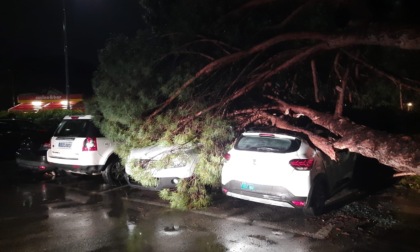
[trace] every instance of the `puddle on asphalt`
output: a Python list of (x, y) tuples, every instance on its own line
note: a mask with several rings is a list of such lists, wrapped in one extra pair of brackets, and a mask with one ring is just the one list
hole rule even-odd
[(179, 211), (138, 204), (134, 204), (131, 202), (125, 202), (124, 204), (125, 218), (126, 216), (127, 237), (125, 250), (130, 251), (144, 251), (148, 250), (159, 251), (191, 251), (213, 251), (211, 252), (228, 251), (218, 240), (218, 236), (204, 228), (192, 228), (185, 215), (188, 213)]

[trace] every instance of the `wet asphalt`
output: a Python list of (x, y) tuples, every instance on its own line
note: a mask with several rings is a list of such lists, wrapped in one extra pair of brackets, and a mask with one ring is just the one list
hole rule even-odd
[(113, 187), (106, 185), (100, 177), (61, 175), (54, 178), (40, 178), (27, 174), (18, 173), (13, 161), (0, 162), (3, 173), (0, 178), (0, 251), (380, 251), (418, 251), (420, 244), (417, 238), (420, 233), (420, 204), (412, 204), (408, 197), (382, 194), (378, 204), (387, 205), (380, 200), (393, 202), (403, 207), (395, 208), (391, 214), (396, 215), (398, 221), (382, 228), (361, 226), (355, 219), (354, 215), (347, 215), (343, 212), (334, 210), (330, 213), (320, 217), (306, 217), (300, 211), (263, 205), (224, 197), (219, 193), (214, 194), (215, 204), (206, 210), (194, 211), (180, 211), (169, 208), (167, 202), (160, 200), (156, 192), (138, 190), (125, 186)]

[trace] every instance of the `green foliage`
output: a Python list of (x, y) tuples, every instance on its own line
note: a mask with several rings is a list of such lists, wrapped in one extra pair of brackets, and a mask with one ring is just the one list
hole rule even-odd
[(144, 164), (135, 164), (134, 161), (130, 165), (132, 168), (133, 173), (132, 171), (131, 177), (140, 184), (145, 187), (155, 187), (159, 184), (158, 183), (157, 179), (153, 177), (153, 174), (147, 169), (145, 169)]
[(168, 189), (161, 190), (159, 194), (161, 198), (170, 202), (170, 207), (183, 210), (190, 209), (197, 209), (204, 208), (210, 205), (211, 201), (211, 196), (207, 190), (204, 182), (200, 181), (200, 179), (196, 177), (192, 177), (191, 179), (185, 179), (180, 181), (177, 185), (177, 191), (171, 191)]
[(419, 193), (420, 193), (420, 176), (410, 176), (402, 178), (399, 182), (400, 185), (413, 190)]

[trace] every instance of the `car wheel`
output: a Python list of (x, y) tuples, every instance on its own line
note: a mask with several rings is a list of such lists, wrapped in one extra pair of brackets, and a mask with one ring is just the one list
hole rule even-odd
[(303, 209), (303, 210), (306, 215), (313, 216), (317, 216), (323, 214), (325, 211), (325, 203), (328, 197), (327, 189), (326, 184), (319, 180), (314, 183), (312, 191), (310, 197), (308, 201), (309, 202), (308, 206)]
[(106, 183), (110, 185), (120, 185), (125, 183), (125, 177), (124, 179), (125, 172), (124, 167), (118, 159), (117, 159), (110, 161), (102, 172), (102, 176), (105, 182)]

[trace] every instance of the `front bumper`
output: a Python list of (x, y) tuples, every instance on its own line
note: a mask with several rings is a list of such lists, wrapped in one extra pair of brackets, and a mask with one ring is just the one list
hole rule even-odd
[(253, 185), (246, 184), (248, 186), (242, 186), (245, 184), (240, 181), (232, 180), (222, 186), (222, 192), (228, 196), (241, 199), (255, 202), (265, 204), (283, 207), (292, 208), (301, 208), (305, 206), (308, 197), (298, 197), (294, 195), (284, 187), (278, 186), (265, 185), (261, 185), (251, 184)]
[(175, 189), (177, 184), (181, 179), (176, 177), (172, 177), (156, 178), (158, 182), (157, 186), (155, 187), (148, 187), (144, 186), (133, 179), (127, 174), (125, 174), (125, 178), (129, 186), (136, 188), (142, 189), (155, 191), (159, 191), (163, 189)]

